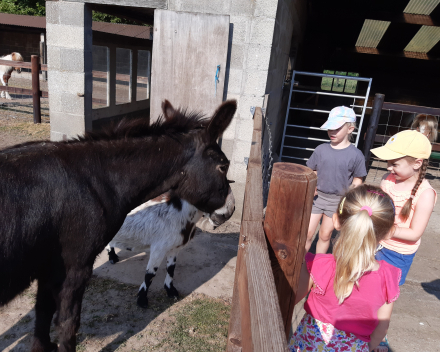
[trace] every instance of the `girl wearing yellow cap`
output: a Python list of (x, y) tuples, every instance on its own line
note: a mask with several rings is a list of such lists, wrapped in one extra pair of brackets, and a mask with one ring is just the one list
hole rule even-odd
[(426, 228), (437, 198), (437, 193), (425, 178), (428, 162), (431, 152), (431, 144), (426, 136), (416, 130), (405, 130), (391, 137), (385, 145), (370, 151), (381, 159), (387, 160), (389, 173), (383, 176), (380, 187), (393, 199), (396, 210), (394, 234), (392, 238), (381, 241), (379, 249), (376, 255), (376, 260), (384, 260), (402, 270), (402, 275), (399, 285), (404, 283), (415, 254), (419, 247), (421, 238)]

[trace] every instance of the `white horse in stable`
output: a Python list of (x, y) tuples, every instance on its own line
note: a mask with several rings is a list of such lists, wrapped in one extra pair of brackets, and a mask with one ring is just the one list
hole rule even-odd
[[(0, 79), (3, 86), (8, 86), (8, 82), (11, 77), (11, 75), (14, 70), (18, 73), (21, 73), (21, 68), (19, 67), (0, 65)], [(8, 60), (12, 61), (23, 62), (23, 58), (21, 54), (17, 52), (12, 52), (11, 54), (0, 57), (1, 60)], [(6, 91), (1, 91), (1, 98), (12, 99), (8, 92)]]

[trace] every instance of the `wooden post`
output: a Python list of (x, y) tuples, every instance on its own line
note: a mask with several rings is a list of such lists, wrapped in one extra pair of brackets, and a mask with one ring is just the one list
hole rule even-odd
[(385, 94), (376, 93), (374, 99), (373, 103), (373, 107), (369, 123), (366, 133), (365, 141), (364, 146), (364, 151), (366, 169), (369, 170), (369, 162), (371, 155), (370, 151), (373, 145), (377, 129), (384, 100)]
[(34, 124), (41, 123), (41, 117), (40, 94), (40, 88), (39, 73), (40, 69), (39, 56), (35, 55), (31, 55), (31, 65), (32, 85), (33, 107), (33, 112)]
[(301, 165), (290, 163), (275, 163), (273, 168), (264, 224), (265, 233), (273, 251), (271, 257), (273, 273), (286, 335), (286, 340), (289, 336), (300, 271), (304, 256), (305, 246), (314, 194), (317, 182), (316, 174), (309, 168)]

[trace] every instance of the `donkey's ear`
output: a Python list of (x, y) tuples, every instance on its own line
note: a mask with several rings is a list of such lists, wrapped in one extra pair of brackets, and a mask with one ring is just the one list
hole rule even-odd
[(168, 100), (164, 100), (162, 103), (162, 109), (164, 118), (168, 121), (170, 121), (175, 115), (175, 110), (171, 104)]
[(225, 102), (217, 109), (212, 118), (207, 128), (207, 131), (211, 139), (212, 140), (216, 140), (226, 129), (229, 125), (233, 117), (237, 107), (237, 102), (234, 100), (230, 100)]

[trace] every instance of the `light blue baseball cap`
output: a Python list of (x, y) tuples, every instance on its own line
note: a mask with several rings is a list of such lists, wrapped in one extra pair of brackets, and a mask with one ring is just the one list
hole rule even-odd
[(356, 116), (354, 111), (350, 108), (344, 106), (340, 106), (332, 109), (327, 120), (320, 128), (322, 129), (333, 130), (337, 129), (343, 125), (348, 122), (356, 122)]

